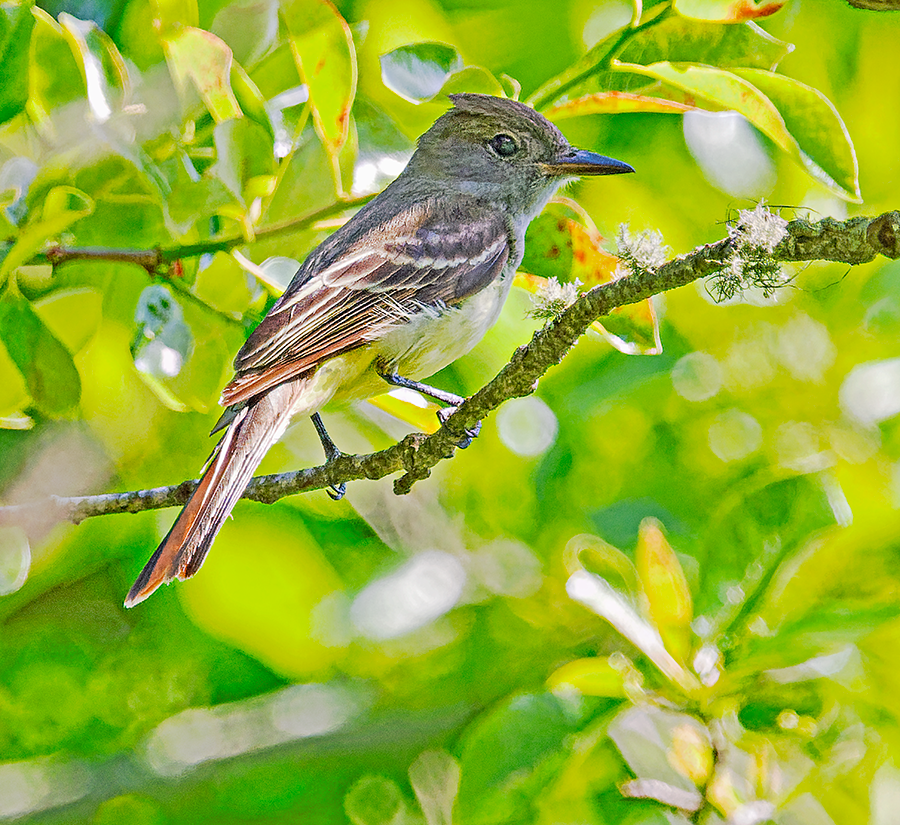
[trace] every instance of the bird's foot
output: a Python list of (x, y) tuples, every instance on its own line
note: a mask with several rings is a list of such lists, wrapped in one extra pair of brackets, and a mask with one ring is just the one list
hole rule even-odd
[[(320, 415), (316, 412), (311, 418), (315, 427), (324, 451), (326, 459), (326, 465), (331, 464), (343, 455), (328, 434), (325, 428)], [(327, 487), (326, 491), (330, 498), (335, 501), (341, 500), (344, 496), (346, 492), (346, 483), (343, 482), (338, 484)]]
[[(465, 449), (470, 446), (473, 440), (477, 437), (480, 432), (482, 422), (478, 421), (473, 427), (465, 429), (465, 435), (456, 442), (456, 446), (461, 449)], [(437, 416), (443, 426), (450, 416), (457, 411), (458, 406), (451, 406), (437, 410)]]

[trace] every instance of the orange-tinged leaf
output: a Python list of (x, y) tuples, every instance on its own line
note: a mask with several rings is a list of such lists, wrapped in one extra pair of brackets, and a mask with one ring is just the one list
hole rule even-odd
[(163, 40), (167, 61), (174, 80), (183, 95), (189, 83), (193, 83), (215, 121), (219, 123), (243, 116), (230, 84), (233, 57), (230, 48), (219, 38), (209, 32), (194, 27), (184, 27)]
[(778, 11), (786, 4), (787, 0), (675, 0), (674, 5), (677, 12), (685, 17), (713, 22), (738, 23), (771, 15)]
[(316, 130), (323, 142), (337, 172), (337, 155), (346, 142), (349, 134), (350, 113), (356, 90), (357, 76), (356, 54), (351, 32), (347, 23), (332, 4), (326, 0), (291, 0), (282, 5), (282, 12), (290, 37), (291, 48), (300, 74), (309, 89), (309, 98)]
[[(548, 285), (548, 278), (556, 278), (560, 283), (577, 282), (588, 289), (615, 280), (619, 259), (602, 248), (602, 238), (587, 213), (575, 202), (565, 198), (555, 198), (530, 227), (526, 239), (526, 251), (522, 270), (516, 274), (513, 284), (535, 295)], [(590, 328), (624, 354), (659, 354), (662, 350), (657, 317), (650, 299), (640, 303), (618, 308), (602, 322), (595, 322)]]
[(651, 299), (647, 299), (641, 302), (618, 307), (601, 321), (594, 322), (589, 329), (602, 337), (615, 348), (624, 354), (635, 355), (657, 355), (663, 352), (660, 334), (658, 318)]
[(660, 524), (655, 519), (647, 518), (640, 524), (636, 554), (636, 565), (647, 600), (650, 616), (671, 653), (684, 661), (689, 651), (689, 631), (693, 608), (689, 587), (680, 563), (664, 535)]
[(543, 277), (519, 270), (514, 277), (513, 286), (523, 289), (530, 293), (535, 294), (543, 287), (547, 284), (548, 279)]
[(531, 224), (526, 235), (525, 255), (522, 266), (526, 271), (544, 278), (556, 277), (560, 282), (579, 281), (587, 287), (612, 281), (618, 259), (601, 248), (603, 239), (597, 231), (587, 213), (574, 201), (564, 198), (555, 198)]
[(547, 118), (553, 121), (586, 115), (601, 114), (632, 113), (636, 112), (649, 113), (674, 113), (679, 114), (697, 107), (686, 102), (665, 99), (661, 97), (615, 91), (609, 91), (587, 95), (558, 104), (544, 112)]

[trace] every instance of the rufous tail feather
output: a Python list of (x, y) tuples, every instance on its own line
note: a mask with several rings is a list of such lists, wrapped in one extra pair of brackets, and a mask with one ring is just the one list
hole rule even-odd
[(192, 576), (200, 569), (213, 541), (268, 450), (283, 434), (290, 420), (294, 406), (305, 382), (301, 379), (278, 386), (237, 413), (226, 429), (196, 489), (171, 528), (137, 578), (125, 601), (125, 607), (132, 607), (147, 598), (161, 585), (176, 579), (183, 580)]

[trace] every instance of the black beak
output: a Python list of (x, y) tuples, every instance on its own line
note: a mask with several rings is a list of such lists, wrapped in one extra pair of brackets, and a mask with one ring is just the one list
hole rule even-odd
[(601, 175), (632, 173), (636, 170), (626, 163), (588, 151), (571, 149), (571, 151), (560, 156), (557, 160), (542, 165), (546, 174), (564, 176)]

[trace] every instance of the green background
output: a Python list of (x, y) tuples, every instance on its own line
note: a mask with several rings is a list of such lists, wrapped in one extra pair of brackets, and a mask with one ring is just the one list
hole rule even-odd
[[(239, 502), (200, 574), (126, 612), (123, 595), (175, 516), (173, 510), (92, 518), (77, 526), (40, 520), (0, 531), (0, 820), (103, 823), (416, 822), (453, 822), (618, 823), (719, 822), (748, 804), (783, 823), (894, 823), (898, 775), (900, 413), (900, 265), (882, 259), (861, 267), (817, 263), (785, 269), (791, 281), (768, 299), (754, 291), (719, 305), (701, 283), (656, 298), (663, 353), (624, 355), (598, 335), (587, 335), (531, 398), (510, 402), (485, 422), (479, 439), (403, 497), (392, 496), (390, 481), (352, 483), (342, 503), (317, 492), (266, 505)], [(500, 90), (501, 74), (520, 83), (524, 99), (630, 16), (629, 3), (382, 0), (338, 3), (358, 56), (358, 91), (344, 147), (331, 119), (351, 76), (345, 32), (320, 3), (199, 3), (46, 3), (44, 18), (22, 5), (3, 4), (0, 183), (6, 258), (0, 271), (0, 493), (3, 503), (156, 487), (196, 477), (211, 448), (217, 398), (237, 349), (272, 297), (225, 252), (182, 258), (182, 272), (155, 279), (135, 265), (75, 262), (52, 269), (37, 256), (51, 241), (74, 247), (168, 248), (246, 232), (241, 252), (257, 264), (275, 255), (300, 259), (336, 225), (303, 220), (336, 202), (335, 168), (349, 192), (365, 160), (378, 165), (382, 186), (447, 102), (412, 103), (385, 86), (378, 57), (405, 45), (437, 40), (456, 49), (411, 71), (471, 66), (444, 89)], [(725, 221), (763, 197), (787, 218), (875, 214), (900, 206), (900, 74), (895, 71), (900, 12), (861, 12), (838, 0), (792, 0), (758, 25), (794, 46), (777, 71), (821, 91), (840, 112), (858, 157), (861, 204), (814, 179), (769, 136), (750, 132), (757, 159), (752, 183), (723, 192), (687, 147), (682, 116), (649, 111), (559, 119), (573, 144), (630, 162), (638, 174), (578, 183), (570, 189), (613, 251), (618, 226), (660, 231), (675, 255), (725, 235)], [(484, 385), (536, 328), (527, 291), (515, 290), (499, 323), (475, 350), (433, 381), (464, 395)], [(579, 570), (619, 595), (630, 629), (656, 627), (682, 669), (719, 662), (714, 685), (678, 684), (647, 649), (568, 596), (565, 583)], [(410, 426), (366, 404), (325, 416), (331, 434), (344, 451), (367, 452), (393, 444)], [(720, 67), (768, 65), (753, 49), (739, 61), (714, 42), (715, 22), (692, 43), (684, 33), (628, 52), (627, 61), (696, 61)], [(787, 128), (813, 158), (850, 157), (838, 126), (798, 97), (780, 105)], [(297, 421), (260, 467), (267, 473), (320, 464), (322, 455), (309, 422)], [(180, 41), (187, 24), (227, 42), (251, 83), (232, 71), (216, 89), (198, 41)], [(655, 779), (698, 795), (696, 814), (628, 793), (632, 780)], [(289, 37), (301, 55), (324, 55), (325, 79), (311, 80), (315, 107), (284, 95), (301, 84)], [(648, 93), (646, 76), (599, 72), (579, 90)], [(91, 76), (113, 106), (105, 121), (90, 100)], [(296, 229), (252, 240), (251, 229), (286, 221)], [(669, 540), (655, 556), (647, 548), (657, 523)], [(580, 659), (581, 680), (558, 669)]]

